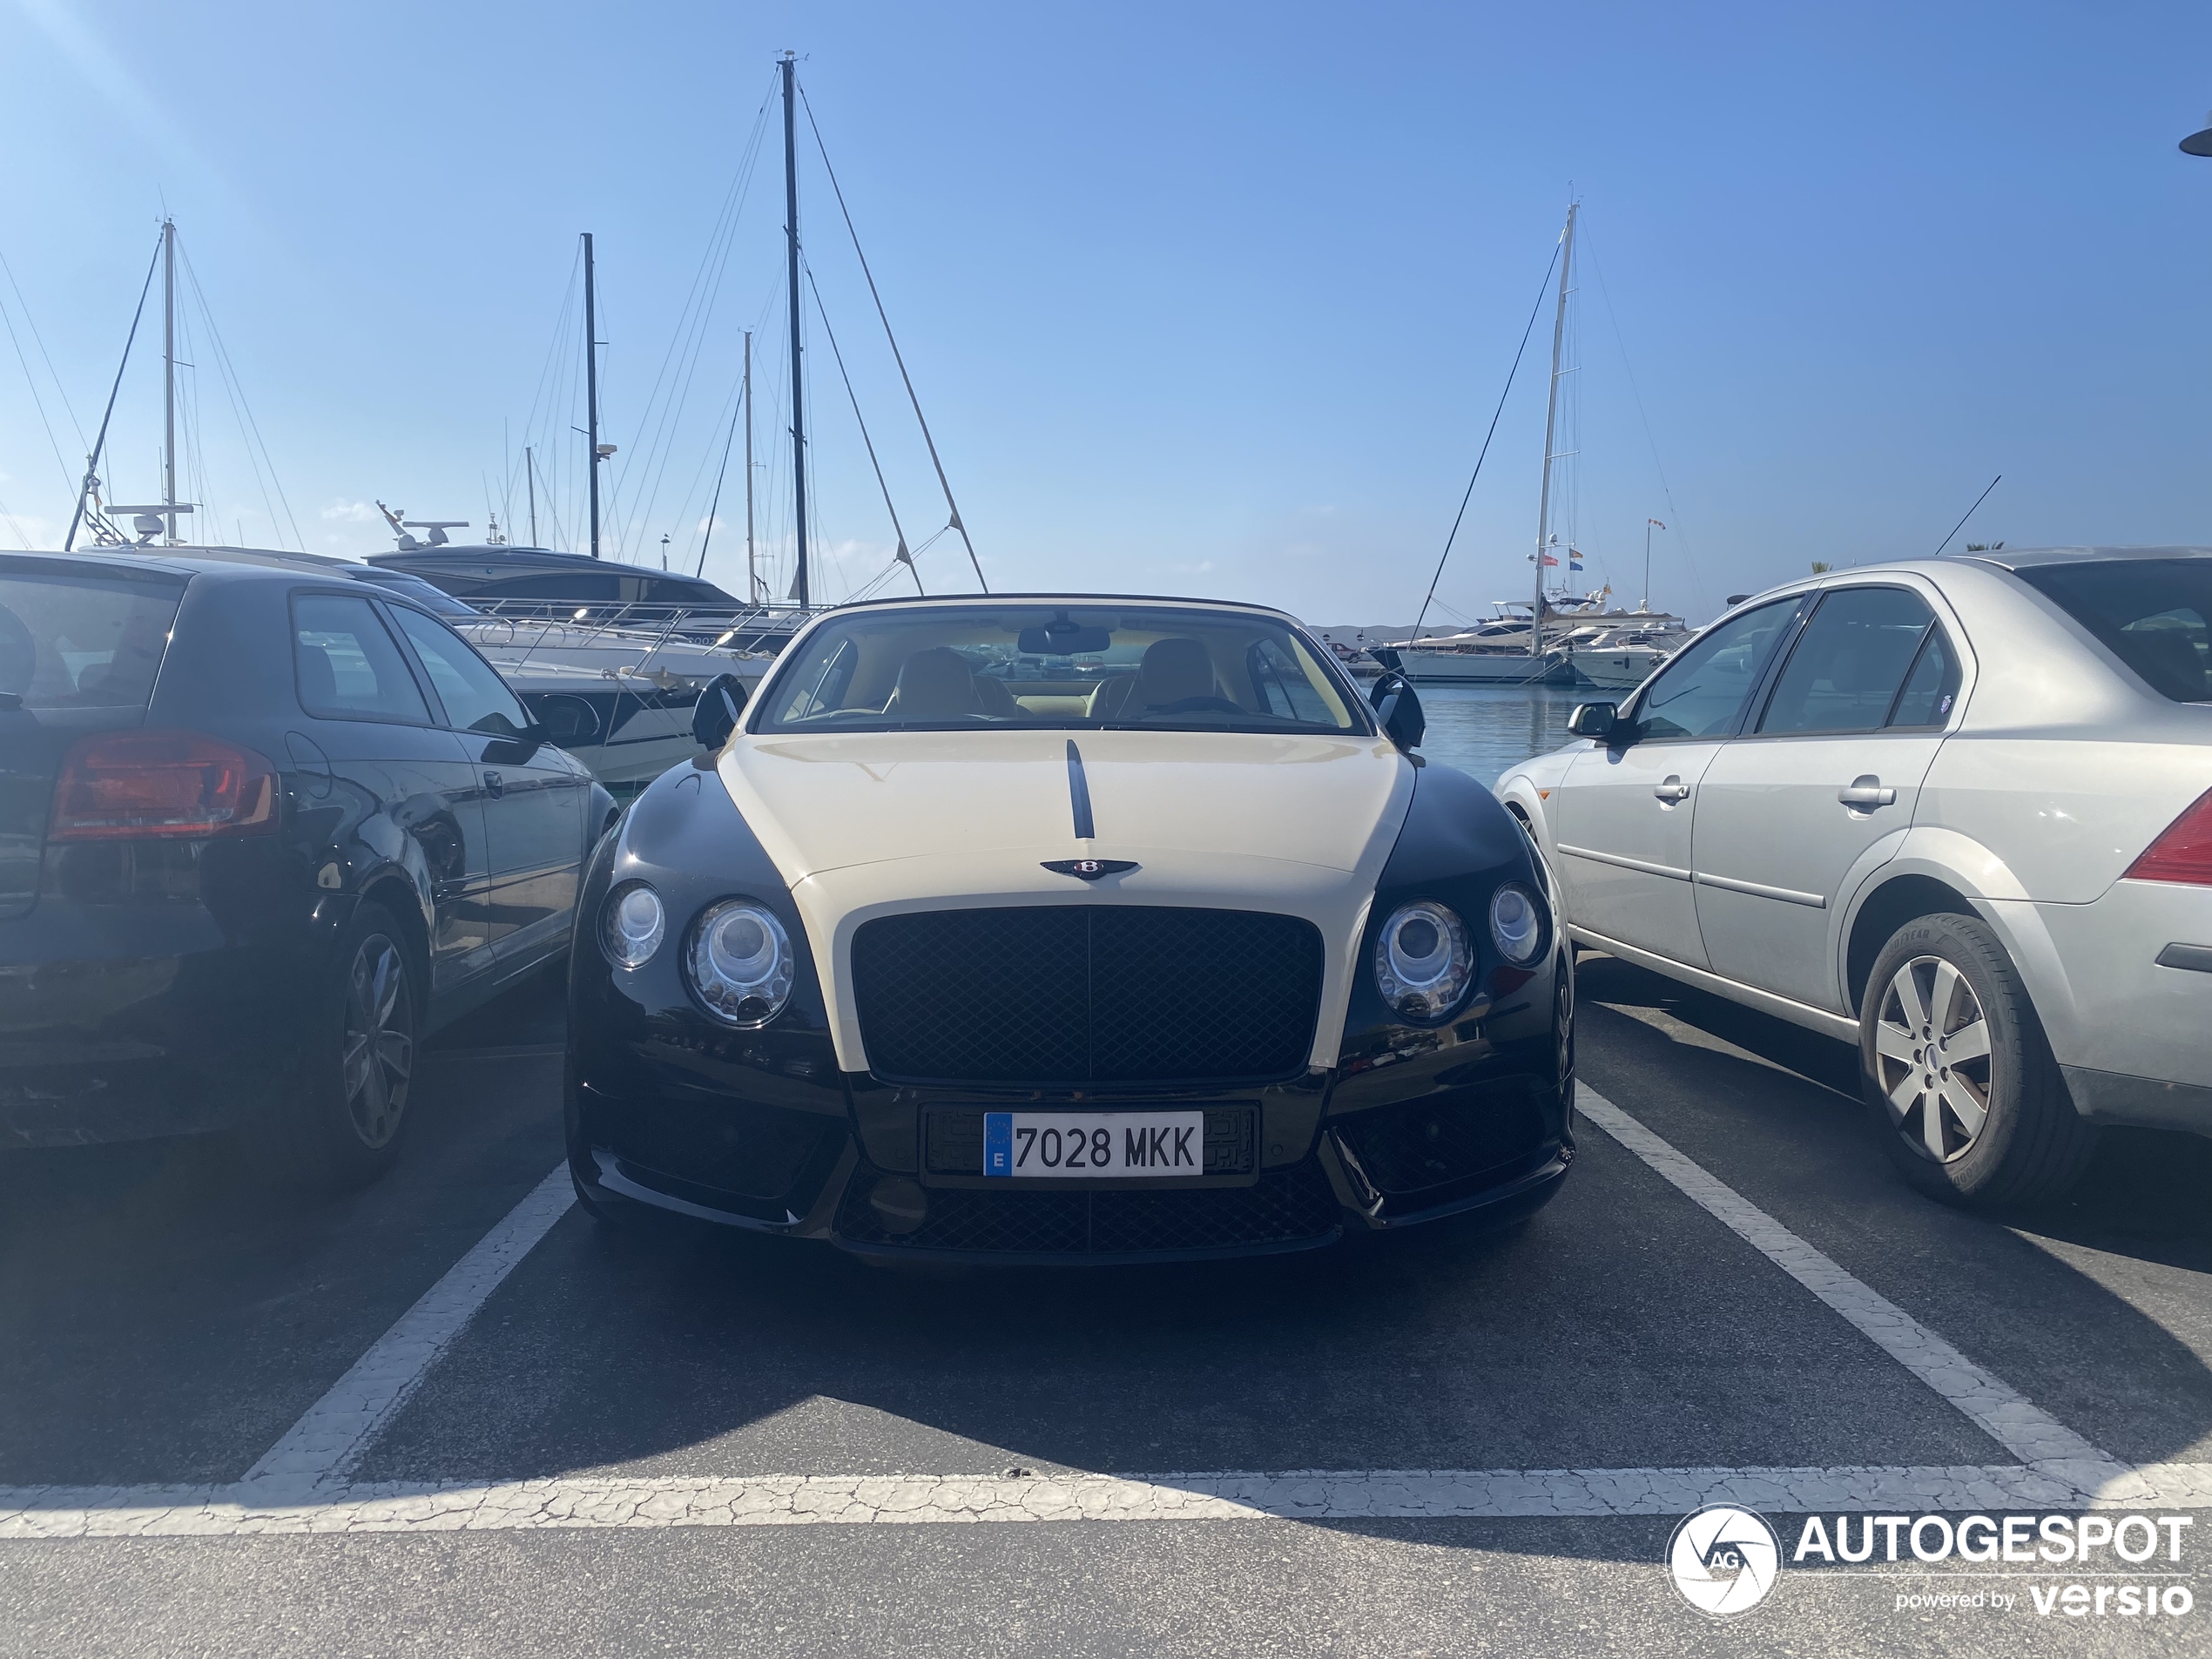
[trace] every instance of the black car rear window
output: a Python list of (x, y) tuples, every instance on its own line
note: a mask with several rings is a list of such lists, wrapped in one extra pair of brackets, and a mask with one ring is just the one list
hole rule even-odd
[(144, 708), (148, 703), (184, 590), (181, 581), (82, 570), (0, 569), (0, 704), (29, 708)]
[(2212, 559), (2092, 560), (2022, 568), (2015, 573), (2079, 622), (2153, 688), (2173, 701), (2190, 703), (2212, 703)]

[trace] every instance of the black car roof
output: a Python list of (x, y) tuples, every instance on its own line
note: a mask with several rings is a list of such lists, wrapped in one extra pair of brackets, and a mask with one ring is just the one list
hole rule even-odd
[(78, 564), (89, 569), (152, 570), (179, 577), (250, 580), (291, 579), (326, 576), (345, 582), (359, 581), (368, 572), (357, 562), (290, 550), (234, 548), (106, 547), (57, 551), (0, 550), (0, 557), (18, 561), (37, 561), (43, 565)]
[(341, 571), (347, 562), (312, 555), (268, 550), (149, 547), (107, 547), (61, 550), (8, 551), (4, 556), (11, 559), (81, 564), (98, 569), (125, 568), (158, 570), (179, 576), (217, 575), (257, 577), (283, 572), (295, 577), (326, 570)]

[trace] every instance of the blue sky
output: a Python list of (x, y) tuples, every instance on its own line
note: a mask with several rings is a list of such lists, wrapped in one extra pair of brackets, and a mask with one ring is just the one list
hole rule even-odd
[[(1659, 517), (1652, 597), (1702, 619), (1727, 595), (1833, 563), (1928, 553), (1994, 474), (2005, 478), (1960, 541), (2212, 541), (2212, 167), (2175, 149), (2212, 103), (2212, 10), (2200, 4), (1158, 5), (277, 5), (0, 1), (0, 244), (17, 285), (0, 278), (0, 545), (57, 544), (165, 205), (172, 213), (282, 496), (257, 476), (204, 324), (189, 309), (194, 484), (226, 538), (361, 554), (389, 545), (370, 502), (483, 524), (488, 502), (523, 517), (523, 444), (548, 469), (540, 539), (577, 541), (578, 323), (561, 327), (583, 229), (598, 239), (610, 478), (624, 557), (695, 561), (745, 327), (758, 322), (763, 547), (783, 535), (779, 133), (769, 133), (693, 355), (670, 348), (771, 83), (774, 54), (792, 47), (992, 585), (1213, 594), (1273, 601), (1318, 621), (1407, 620), (1419, 604), (1574, 190), (1583, 201), (1571, 523), (1593, 579), (1638, 596), (1646, 517)], [(819, 169), (810, 153), (801, 182), (808, 256), (911, 543), (947, 516)], [(1529, 586), (1549, 318), (1539, 326), (1440, 593), (1461, 615)], [(809, 317), (818, 528), (832, 597), (878, 578), (893, 535), (819, 321)], [(111, 500), (158, 494), (158, 335), (144, 336), (115, 416)], [(706, 574), (743, 587), (742, 465), (730, 466)], [(932, 590), (973, 585), (954, 537), (920, 558)], [(688, 374), (679, 415), (653, 388), (670, 360)]]

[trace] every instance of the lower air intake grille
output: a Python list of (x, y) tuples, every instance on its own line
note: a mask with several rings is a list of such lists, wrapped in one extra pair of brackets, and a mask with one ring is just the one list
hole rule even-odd
[(894, 1233), (867, 1200), (874, 1177), (863, 1174), (854, 1179), (840, 1210), (836, 1230), (847, 1240), (875, 1245), (1008, 1255), (1103, 1256), (1229, 1250), (1317, 1241), (1331, 1237), (1339, 1224), (1339, 1208), (1325, 1175), (1312, 1158), (1288, 1170), (1267, 1172), (1248, 1186), (1122, 1191), (1056, 1192), (935, 1189), (928, 1191), (927, 1214), (918, 1230)]
[(1318, 930), (1301, 918), (1260, 913), (1141, 906), (1057, 906), (941, 911), (880, 918), (858, 929), (851, 949), (857, 1009), (873, 1071), (899, 1082), (1060, 1083), (1259, 1082), (1297, 1075), (1312, 1044), (1321, 989), (1323, 949)]
[(1393, 1196), (1415, 1194), (1501, 1169), (1530, 1155), (1548, 1142), (1544, 1120), (1534, 1096), (1525, 1091), (1501, 1089), (1471, 1100), (1401, 1103), (1331, 1120), (1334, 1131), (1352, 1150), (1367, 1176), (1382, 1192)]

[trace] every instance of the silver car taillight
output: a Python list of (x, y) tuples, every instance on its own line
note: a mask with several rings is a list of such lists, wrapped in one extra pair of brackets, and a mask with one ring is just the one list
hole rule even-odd
[(2128, 867), (2122, 878), (2188, 884), (2212, 886), (2212, 792), (2206, 792), (2181, 814)]

